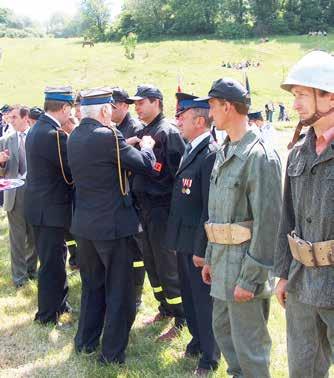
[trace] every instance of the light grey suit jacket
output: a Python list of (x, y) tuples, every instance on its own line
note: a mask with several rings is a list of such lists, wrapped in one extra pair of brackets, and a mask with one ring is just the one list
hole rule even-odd
[[(0, 167), (0, 176), (7, 178), (17, 178), (18, 174), (19, 159), (18, 150), (18, 137), (16, 131), (0, 138), (0, 151), (8, 149), (10, 157), (8, 161), (4, 165), (3, 167)], [(11, 189), (13, 190), (8, 190), (4, 191), (4, 200), (3, 207), (5, 211), (11, 211), (14, 206), (16, 193), (16, 189)]]

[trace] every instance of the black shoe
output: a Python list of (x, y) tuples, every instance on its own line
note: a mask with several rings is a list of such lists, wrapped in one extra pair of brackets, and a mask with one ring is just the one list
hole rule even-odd
[(184, 357), (189, 358), (196, 358), (200, 355), (200, 351), (196, 350), (186, 350), (184, 353)]
[(91, 356), (95, 354), (96, 354), (97, 347), (85, 347), (79, 348), (75, 347), (75, 351), (78, 355), (79, 354), (86, 356)]
[(37, 280), (38, 276), (38, 274), (35, 270), (35, 272), (28, 272), (29, 281), (30, 280)]
[(28, 282), (27, 280), (23, 280), (23, 281), (16, 283), (14, 283), (16, 289), (18, 289), (24, 287)]
[(124, 365), (124, 360), (122, 361), (115, 359), (117, 360), (109, 360), (101, 354), (98, 359), (98, 362), (103, 365), (117, 364), (118, 365)]

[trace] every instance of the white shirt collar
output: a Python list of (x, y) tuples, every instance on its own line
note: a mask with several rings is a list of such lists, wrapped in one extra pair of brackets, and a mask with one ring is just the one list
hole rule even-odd
[(49, 117), (51, 119), (60, 127), (61, 127), (61, 126), (60, 122), (48, 113), (46, 111), (45, 115)]
[(189, 153), (193, 151), (201, 142), (209, 136), (210, 136), (210, 131), (208, 131), (202, 134), (197, 137), (191, 142), (190, 143), (192, 147)]
[(18, 137), (20, 137), (21, 134), (24, 134), (25, 138), (26, 137), (29, 130), (29, 126), (25, 131), (21, 132), (22, 131), (16, 131)]

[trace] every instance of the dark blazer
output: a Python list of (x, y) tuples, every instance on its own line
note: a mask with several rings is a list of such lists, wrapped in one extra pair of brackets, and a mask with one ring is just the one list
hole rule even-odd
[[(72, 187), (66, 184), (62, 175), (60, 165), (57, 144), (56, 131), (59, 127), (51, 118), (46, 115), (41, 115), (38, 121), (28, 133), (26, 140), (27, 177), (25, 195), (25, 212), (28, 223), (39, 226), (62, 227), (69, 228), (71, 222), (72, 210)], [(70, 181), (71, 179), (71, 173), (67, 161), (67, 153), (66, 148), (67, 136), (63, 131), (60, 135), (60, 147), (65, 174)]]
[(160, 196), (171, 195), (173, 187), (174, 178), (179, 165), (180, 160), (184, 152), (185, 146), (184, 142), (177, 128), (168, 123), (163, 114), (159, 114), (153, 121), (137, 133), (137, 137), (141, 138), (146, 135), (150, 135), (155, 141), (155, 145), (153, 150), (157, 160), (154, 172), (149, 176), (135, 174), (133, 181), (133, 191), (136, 193), (143, 193), (154, 196)]
[(172, 198), (166, 237), (166, 244), (169, 249), (188, 254), (194, 254), (204, 258), (207, 243), (207, 239), (204, 228), (204, 224), (208, 217), (208, 198), (210, 182), (210, 177), (218, 147), (213, 140), (211, 136), (208, 136), (183, 160), (176, 174)]
[(144, 128), (144, 125), (137, 119), (132, 117), (130, 113), (127, 113), (125, 117), (122, 122), (118, 125), (117, 124), (117, 129), (121, 132), (125, 139), (135, 136), (138, 132)]
[[(111, 240), (132, 235), (139, 231), (139, 223), (137, 215), (132, 203), (131, 192), (125, 198), (121, 194), (118, 171), (116, 146), (114, 134), (111, 130), (92, 118), (84, 118), (79, 125), (70, 135), (68, 143), (68, 153), (69, 163), (75, 183), (76, 191), (76, 203), (71, 231), (75, 235), (90, 240)], [(127, 144), (120, 131), (116, 130), (119, 143), (123, 183), (124, 181), (124, 169), (143, 174), (151, 172), (155, 159), (153, 152), (149, 150), (139, 151), (135, 148)]]

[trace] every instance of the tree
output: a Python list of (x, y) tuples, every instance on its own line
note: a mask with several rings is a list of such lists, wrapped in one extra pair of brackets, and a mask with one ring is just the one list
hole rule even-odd
[(255, 21), (255, 32), (259, 35), (263, 35), (270, 34), (271, 30), (271, 26), (273, 22), (277, 17), (277, 15), (279, 8), (279, 0), (268, 0), (264, 1), (260, 0), (250, 0), (250, 10), (253, 17)]
[(81, 0), (81, 11), (83, 19), (83, 27), (86, 31), (86, 35), (90, 38), (97, 41), (101, 41), (105, 39), (106, 35), (107, 28), (111, 19), (111, 15), (110, 6), (106, 0)]

